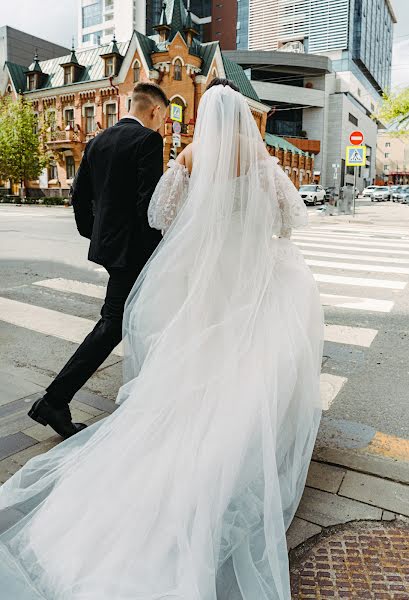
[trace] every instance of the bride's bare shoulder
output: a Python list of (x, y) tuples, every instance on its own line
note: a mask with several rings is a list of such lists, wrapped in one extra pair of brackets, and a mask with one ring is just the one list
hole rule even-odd
[(176, 162), (181, 164), (185, 166), (189, 171), (191, 174), (193, 161), (192, 154), (192, 143), (186, 146), (183, 150), (177, 157)]

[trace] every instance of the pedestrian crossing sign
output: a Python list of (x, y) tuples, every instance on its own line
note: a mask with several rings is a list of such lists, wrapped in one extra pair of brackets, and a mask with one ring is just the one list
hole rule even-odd
[(170, 106), (170, 117), (172, 121), (182, 122), (183, 113), (182, 112), (182, 108), (179, 104), (173, 103)]
[(366, 146), (346, 146), (346, 166), (366, 166)]

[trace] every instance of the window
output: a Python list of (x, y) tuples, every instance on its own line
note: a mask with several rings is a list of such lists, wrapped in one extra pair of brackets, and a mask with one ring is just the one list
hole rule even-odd
[(47, 114), (47, 117), (48, 125), (51, 131), (55, 131), (56, 129), (57, 122), (56, 121), (56, 113), (54, 110), (50, 110)]
[(94, 132), (95, 128), (94, 107), (92, 106), (88, 106), (86, 107), (85, 108), (85, 129), (86, 133), (90, 133)]
[(385, 145), (386, 148), (390, 148), (391, 144), (390, 142), (386, 142)]
[(114, 75), (114, 57), (108, 57), (105, 61), (105, 77), (108, 77)]
[(117, 121), (117, 106), (115, 103), (111, 103), (106, 105), (106, 119), (107, 127), (109, 127), (114, 126)]
[(389, 169), (389, 165), (388, 164), (384, 164), (384, 171), (388, 171)]
[(135, 83), (139, 82), (140, 78), (140, 66), (138, 62), (135, 62), (133, 68), (133, 79), (134, 83)]
[(102, 31), (98, 31), (96, 32), (82, 35), (82, 39), (83, 43), (91, 42), (94, 44), (99, 45), (103, 33)]
[(359, 88), (357, 88), (357, 93), (360, 98), (361, 95), (361, 89)]
[(57, 180), (58, 178), (58, 173), (57, 164), (54, 160), (50, 162), (49, 169), (49, 179), (52, 180)]
[(67, 67), (64, 71), (64, 85), (70, 84), (73, 82), (72, 79), (72, 71), (71, 67)]
[(177, 59), (174, 64), (174, 80), (182, 81), (182, 64), (180, 60), (178, 59)]
[(102, 11), (101, 0), (94, 3), (84, 7), (82, 7), (82, 24), (83, 28), (91, 27), (98, 24), (102, 22)]
[(385, 159), (389, 158), (390, 154), (389, 153), (385, 153)]
[(72, 128), (74, 127), (74, 109), (66, 109), (64, 115), (65, 119), (65, 125), (66, 127), (69, 126)]
[(349, 114), (349, 122), (353, 123), (356, 126), (358, 126), (358, 120), (355, 116), (350, 113)]
[(109, 21), (113, 20), (114, 17), (113, 13), (109, 13), (111, 14), (106, 14), (104, 19), (105, 21)]
[(73, 179), (75, 176), (75, 164), (73, 156), (66, 156), (66, 173), (67, 179)]
[(33, 132), (34, 134), (38, 134), (39, 126), (39, 117), (38, 113), (35, 113), (34, 117), (33, 128)]
[(28, 90), (31, 91), (35, 89), (36, 89), (36, 76), (34, 75), (29, 75), (28, 78)]

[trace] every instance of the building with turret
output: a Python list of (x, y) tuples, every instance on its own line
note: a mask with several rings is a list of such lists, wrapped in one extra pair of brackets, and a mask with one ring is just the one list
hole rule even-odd
[[(218, 42), (199, 43), (194, 23), (182, 0), (170, 0), (164, 4), (153, 36), (147, 36), (135, 30), (129, 42), (117, 42), (115, 38), (107, 45), (77, 51), (73, 48), (71, 54), (44, 61), (38, 55), (29, 68), (6, 61), (7, 78), (0, 94), (22, 95), (30, 101), (39, 117), (48, 117), (47, 145), (53, 157), (50, 167), (37, 182), (30, 182), (27, 187), (47, 195), (55, 195), (55, 189), (67, 193), (80, 163), (86, 143), (104, 129), (113, 125), (128, 112), (135, 83), (142, 81), (151, 81), (160, 85), (172, 103), (180, 104), (182, 114), (180, 151), (192, 141), (199, 102), (209, 82), (215, 77), (226, 77), (232, 79), (245, 97), (261, 133), (264, 137), (269, 106), (262, 103), (242, 68), (223, 55)], [(161, 130), (164, 140), (164, 157), (166, 165), (172, 149), (172, 122), (169, 117)], [(311, 158), (307, 156), (305, 175), (304, 183), (312, 177)], [(275, 154), (275, 148), (271, 145), (270, 152)]]

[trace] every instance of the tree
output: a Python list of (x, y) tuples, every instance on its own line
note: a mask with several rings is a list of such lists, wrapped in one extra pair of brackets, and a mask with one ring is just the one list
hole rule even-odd
[(15, 101), (9, 96), (0, 100), (0, 179), (8, 180), (20, 183), (21, 187), (20, 192), (22, 197), (24, 193), (24, 185), (25, 181), (38, 179), (42, 171), (49, 164), (49, 154), (45, 147), (43, 133), (44, 129), (39, 127), (37, 117), (33, 110), (32, 105), (21, 96)]
[(395, 131), (397, 135), (407, 135), (409, 131), (409, 88), (407, 88), (397, 93), (392, 93), (392, 92), (384, 94), (382, 103), (375, 116), (384, 124), (391, 127)]

